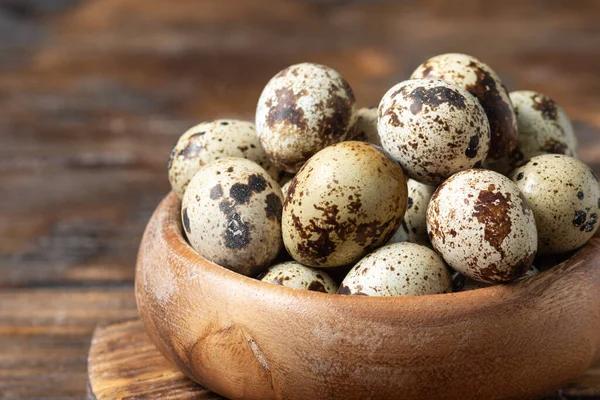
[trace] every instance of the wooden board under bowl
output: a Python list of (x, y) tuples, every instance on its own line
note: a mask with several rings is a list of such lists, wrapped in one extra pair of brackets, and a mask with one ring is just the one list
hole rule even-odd
[[(224, 398), (193, 382), (166, 360), (154, 346), (147, 335), (139, 319), (115, 324), (97, 327), (94, 333), (88, 357), (88, 399), (95, 400), (135, 399), (192, 400), (216, 400)], [(545, 400), (583, 400), (600, 399), (600, 362), (573, 382)]]

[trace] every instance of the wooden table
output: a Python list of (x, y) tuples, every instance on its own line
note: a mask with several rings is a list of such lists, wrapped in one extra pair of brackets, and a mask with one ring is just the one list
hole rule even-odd
[(182, 131), (197, 121), (227, 116), (251, 119), (260, 91), (270, 76), (289, 64), (307, 60), (327, 64), (341, 71), (353, 87), (360, 105), (375, 105), (387, 88), (406, 77), (423, 59), (442, 52), (460, 51), (476, 55), (496, 68), (510, 89), (527, 88), (546, 92), (561, 103), (575, 122), (581, 145), (580, 157), (600, 172), (600, 1), (516, 1), (493, 2), (465, 1), (452, 5), (440, 0), (399, 2), (319, 0), (274, 1), (118, 0), (0, 0), (0, 398), (24, 398), (81, 399), (86, 387), (86, 357), (92, 331), (98, 322), (125, 320), (137, 316), (132, 290), (136, 250), (144, 225), (161, 197), (169, 190), (165, 168), (169, 149)]

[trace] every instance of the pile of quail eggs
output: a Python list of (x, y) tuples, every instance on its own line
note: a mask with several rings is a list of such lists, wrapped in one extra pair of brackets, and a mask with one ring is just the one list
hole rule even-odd
[(352, 88), (338, 72), (325, 66), (308, 63), (297, 64), (280, 71), (267, 84), (258, 101), (255, 123), (237, 120), (216, 120), (195, 125), (180, 137), (170, 156), (168, 170), (172, 189), (181, 199), (181, 224), (191, 246), (203, 257), (234, 272), (291, 288), (349, 295), (386, 296), (438, 294), (513, 282), (539, 273), (533, 265), (537, 256), (565, 254), (584, 245), (599, 228), (600, 189), (596, 174), (576, 158), (576, 141), (571, 123), (562, 108), (546, 95), (531, 91), (508, 92), (492, 68), (473, 57), (462, 54), (445, 54), (431, 58), (416, 68), (411, 77), (387, 90), (377, 107), (357, 109)]

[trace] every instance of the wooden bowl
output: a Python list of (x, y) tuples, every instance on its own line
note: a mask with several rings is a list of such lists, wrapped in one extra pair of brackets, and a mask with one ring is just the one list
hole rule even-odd
[(600, 357), (600, 238), (595, 238), (567, 261), (546, 272), (522, 282), (459, 293), (414, 297), (372, 297), (335, 295), (291, 289), (265, 283), (236, 274), (201, 257), (186, 243), (179, 219), (180, 201), (171, 193), (160, 204), (149, 222), (141, 244), (137, 263), (136, 290), (137, 303), (148, 334), (160, 351), (190, 377), (202, 385), (229, 398), (268, 399), (529, 399), (549, 393), (574, 379)]

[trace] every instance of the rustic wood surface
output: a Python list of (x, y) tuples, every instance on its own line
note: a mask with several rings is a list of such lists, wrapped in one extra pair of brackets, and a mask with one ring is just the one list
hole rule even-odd
[(276, 71), (292, 63), (308, 60), (330, 65), (343, 73), (355, 90), (360, 105), (374, 105), (389, 86), (406, 77), (426, 57), (448, 51), (464, 51), (479, 57), (496, 68), (510, 89), (529, 88), (546, 92), (562, 104), (575, 122), (581, 145), (580, 156), (600, 173), (600, 30), (598, 1), (513, 1), (495, 2), (461, 1), (460, 6), (439, 0), (397, 2), (354, 0), (239, 1), (153, 0), (0, 0), (0, 398), (81, 399), (85, 392), (86, 352), (95, 323), (130, 318), (136, 314), (132, 291), (135, 256), (144, 225), (158, 202), (168, 189), (165, 166), (170, 147), (183, 130), (197, 121), (225, 116), (251, 117), (262, 86)]
[[(130, 321), (99, 327), (95, 330), (89, 354), (89, 378), (88, 397), (93, 400), (110, 400), (121, 398), (179, 400), (219, 400), (223, 398), (195, 384), (164, 358), (151, 342), (140, 320)], [(600, 395), (600, 362), (583, 374), (579, 379), (544, 400), (592, 399)]]

